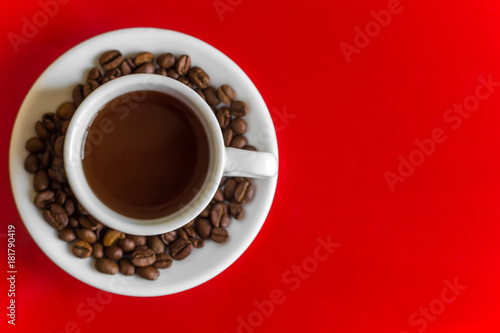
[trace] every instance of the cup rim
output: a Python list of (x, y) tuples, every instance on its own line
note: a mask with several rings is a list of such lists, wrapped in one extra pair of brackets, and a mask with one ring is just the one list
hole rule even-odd
[[(88, 212), (92, 216), (109, 227), (126, 233), (140, 235), (152, 235), (164, 233), (181, 227), (197, 217), (205, 207), (209, 204), (216, 192), (223, 174), (224, 156), (225, 151), (222, 134), (215, 116), (208, 104), (193, 90), (181, 82), (165, 76), (146, 74), (134, 74), (117, 78), (102, 85), (86, 97), (78, 107), (70, 122), (66, 133), (63, 156), (67, 180), (76, 198)], [(82, 153), (88, 129), (94, 118), (104, 105), (115, 98), (127, 93), (144, 90), (152, 90), (174, 95), (197, 114), (206, 130), (210, 148), (210, 156), (209, 169), (204, 183), (199, 192), (191, 201), (178, 211), (165, 217), (150, 219), (142, 219), (132, 218), (121, 214), (104, 205), (96, 196), (86, 181), (82, 163)]]

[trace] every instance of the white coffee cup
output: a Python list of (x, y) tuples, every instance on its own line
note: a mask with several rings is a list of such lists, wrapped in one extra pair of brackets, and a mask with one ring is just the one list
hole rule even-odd
[[(223, 176), (238, 176), (254, 178), (267, 178), (276, 176), (278, 169), (278, 162), (275, 156), (266, 152), (257, 152), (225, 147), (219, 124), (213, 112), (206, 102), (194, 91), (184, 84), (170, 78), (158, 75), (144, 74), (135, 74), (118, 78), (108, 82), (97, 89), (86, 98), (77, 109), (67, 129), (64, 150), (64, 158), (66, 174), (70, 186), (79, 202), (95, 218), (111, 228), (131, 234), (140, 235), (154, 235), (174, 230), (186, 224), (198, 216), (209, 204), (216, 192)], [(115, 98), (127, 93), (140, 92), (146, 90), (152, 90), (164, 93), (175, 97), (185, 104), (196, 114), (206, 130), (210, 149), (210, 157), (208, 173), (204, 184), (192, 200), (177, 211), (165, 217), (153, 219), (134, 219), (118, 213), (109, 208), (100, 201), (87, 183), (82, 164), (86, 136), (91, 123), (102, 107)], [(139, 99), (130, 103), (140, 103)]]

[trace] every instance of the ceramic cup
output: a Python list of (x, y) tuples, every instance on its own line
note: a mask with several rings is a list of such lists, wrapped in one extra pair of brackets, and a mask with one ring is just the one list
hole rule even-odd
[[(109, 227), (126, 233), (138, 235), (154, 235), (174, 230), (188, 223), (201, 213), (210, 202), (215, 194), (223, 176), (238, 176), (254, 178), (268, 178), (277, 176), (278, 162), (275, 156), (266, 152), (257, 152), (225, 147), (221, 131), (217, 120), (213, 112), (206, 102), (194, 91), (184, 84), (170, 78), (158, 75), (142, 74), (134, 74), (115, 79), (103, 85), (90, 94), (77, 109), (68, 127), (65, 140), (64, 157), (66, 174), (69, 184), (78, 200), (91, 215)], [(137, 92), (138, 97), (143, 90), (152, 90), (174, 96), (188, 106), (198, 117), (207, 133), (210, 150), (210, 158), (207, 176), (203, 185), (192, 200), (177, 211), (167, 216), (155, 219), (135, 219), (120, 214), (110, 209), (99, 200), (88, 184), (83, 169), (82, 162), (87, 132), (93, 120), (102, 107), (115, 98), (127, 93)], [(139, 99), (131, 103), (140, 103)]]

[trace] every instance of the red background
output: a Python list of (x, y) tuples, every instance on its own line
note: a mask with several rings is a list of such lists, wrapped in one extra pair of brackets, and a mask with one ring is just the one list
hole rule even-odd
[[(369, 44), (359, 48), (348, 63), (341, 50), (340, 43), (354, 44), (355, 26), (363, 29), (373, 18), (370, 12), (387, 8), (389, 1), (305, 1), (219, 0), (231, 9), (219, 16), (212, 1), (121, 1), (69, 0), (49, 22), (15, 52), (7, 37), (9, 32), (21, 35), (24, 16), (30, 21), (41, 8), (37, 1), (17, 0), (1, 10), (1, 64), (0, 179), (2, 203), (0, 249), (2, 270), (6, 270), (7, 224), (17, 226), (17, 319), (15, 328), (6, 324), (7, 285), (2, 277), (0, 328), (25, 332), (129, 332), (147, 329), (190, 332), (395, 332), (500, 332), (500, 209), (498, 203), (500, 195), (499, 157), (500, 91), (495, 90), (455, 131), (443, 118), (446, 110), (474, 95), (479, 75), (500, 82), (500, 3), (492, 1), (449, 1), (401, 0), (401, 9), (381, 31), (373, 30)], [(225, 272), (199, 287), (175, 295), (153, 298), (136, 298), (107, 295), (72, 278), (51, 262), (31, 240), (16, 211), (8, 177), (8, 146), (14, 120), (25, 95), (42, 71), (66, 50), (88, 38), (113, 29), (149, 25), (188, 33), (213, 45), (238, 63), (254, 82), (275, 117), (280, 153), (280, 174), (274, 203), (263, 229), (248, 250)], [(384, 176), (386, 170), (397, 174), (400, 154), (406, 159), (417, 147), (414, 141), (428, 139), (435, 128), (442, 128), (448, 138), (392, 191)], [(272, 290), (281, 290), (285, 299), (269, 316), (258, 315), (254, 301), (268, 303)], [(323, 262), (311, 261), (320, 236), (341, 245)], [(439, 301), (442, 292), (450, 299), (445, 280), (467, 286), (449, 305)], [(78, 315), (77, 308), (96, 296), (104, 305)], [(301, 276), (288, 270), (305, 263), (311, 273)], [(426, 319), (418, 314), (419, 309), (433, 307), (436, 314)], [(243, 329), (239, 316), (248, 324), (249, 320), (257, 327)], [(290, 118), (278, 118), (286, 112)]]

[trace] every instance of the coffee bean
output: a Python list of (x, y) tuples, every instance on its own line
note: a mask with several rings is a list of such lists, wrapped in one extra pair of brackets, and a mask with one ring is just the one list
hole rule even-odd
[(100, 84), (97, 81), (93, 80), (89, 80), (83, 87), (83, 95), (85, 99), (91, 93), (98, 88)]
[(134, 240), (130, 238), (125, 238), (123, 239), (119, 239), (117, 245), (122, 249), (124, 253), (130, 252), (134, 250), (136, 245), (135, 244)]
[(89, 214), (81, 204), (77, 201), (76, 204), (77, 202), (77, 209), (78, 207), (77, 211), (80, 213), (78, 214), (85, 215), (83, 216), (89, 215)]
[(46, 148), (46, 145), (44, 141), (37, 137), (32, 137), (26, 142), (26, 146), (25, 146), (27, 151), (34, 154), (44, 152)]
[(186, 225), (182, 227), (182, 230), (187, 234), (189, 239), (195, 237), (196, 237), (196, 232), (194, 228), (194, 220), (190, 222), (189, 225)]
[(127, 75), (132, 73), (136, 68), (136, 66), (134, 62), (131, 58), (125, 58), (119, 67), (123, 75)]
[(55, 203), (61, 206), (65, 206), (64, 205), (67, 196), (65, 192), (61, 190), (58, 190), (56, 193), (56, 199)]
[(78, 240), (80, 241), (75, 242), (73, 246), (73, 253), (76, 257), (81, 258), (88, 258), (92, 253), (92, 246), (88, 243), (82, 240)]
[(123, 256), (123, 251), (121, 248), (116, 245), (112, 245), (112, 246), (104, 248), (104, 256), (109, 259), (114, 260), (120, 260)]
[(177, 233), (174, 229), (174, 231), (172, 231), (165, 233), (160, 236), (160, 238), (165, 245), (167, 245), (172, 242), (176, 240), (177, 238)]
[(210, 215), (211, 210), (211, 206), (210, 205), (208, 206), (201, 212), (199, 216), (203, 218), (208, 218)]
[(217, 111), (216, 116), (220, 127), (224, 129), (225, 128), (229, 126), (231, 122), (231, 114), (229, 108), (225, 107), (222, 107)]
[(233, 88), (228, 85), (225, 84), (218, 88), (217, 93), (219, 99), (222, 103), (229, 104), (236, 98), (236, 94), (233, 89)]
[(206, 239), (210, 238), (210, 234), (212, 229), (212, 225), (208, 219), (202, 218), (197, 218), (195, 224), (195, 229), (199, 237), (203, 238), (201, 239)]
[(68, 216), (72, 216), (74, 214), (75, 210), (75, 205), (73, 199), (69, 198), (68, 198), (64, 204), (64, 208), (68, 215)]
[(67, 130), (69, 126), (70, 122), (69, 120), (66, 120), (61, 123), (61, 132), (64, 136), (67, 132)]
[(177, 71), (173, 68), (171, 68), (167, 70), (167, 76), (174, 79), (178, 79), (180, 76)]
[(177, 230), (178, 238), (186, 240), (189, 240), (189, 236), (188, 235), (185, 231), (185, 230), (181, 228)]
[(230, 147), (229, 146), (232, 140), (233, 136), (233, 131), (231, 128), (227, 127), (228, 128), (224, 128), (222, 132), (223, 136), (224, 143), (226, 147)]
[(46, 150), (42, 155), (41, 160), (41, 166), (45, 169), (46, 169), (51, 165), (52, 161), (52, 154), (50, 150)]
[(56, 112), (57, 116), (61, 119), (63, 120), (67, 120), (71, 119), (76, 109), (76, 108), (73, 102), (63, 102), (58, 108)]
[(92, 247), (92, 256), (96, 259), (100, 259), (104, 257), (104, 248), (101, 243), (97, 242), (96, 242), (91, 245)]
[(216, 227), (226, 227), (230, 224), (231, 218), (229, 212), (229, 207), (224, 203), (217, 203), (212, 210), (210, 218), (213, 226)]
[(51, 205), (47, 209), (43, 211), (43, 216), (46, 221), (54, 228), (57, 230), (61, 230), (65, 228), (67, 226), (68, 222), (68, 218), (67, 214), (63, 208), (59, 205), (55, 204), (49, 204)]
[(64, 143), (65, 137), (63, 136), (59, 136), (56, 140), (54, 144), (54, 151), (56, 155), (62, 157), (63, 155)]
[(154, 64), (149, 62), (150, 63), (145, 63), (140, 66), (136, 69), (134, 73), (142, 73), (151, 74), (155, 73), (155, 69), (156, 69)]
[(198, 87), (195, 91), (201, 98), (202, 96), (202, 99), (206, 101), (205, 95), (204, 95), (203, 91), (199, 88)]
[(45, 113), (42, 117), (42, 123), (45, 128), (50, 132), (52, 132), (56, 130), (56, 124), (57, 120), (55, 116), (55, 113), (51, 112), (47, 113)]
[(229, 236), (227, 230), (223, 228), (219, 227), (215, 227), (217, 228), (213, 228), (211, 234), (211, 238), (214, 242), (219, 243), (221, 243), (226, 242)]
[(210, 78), (208, 74), (201, 68), (197, 66), (194, 66), (190, 69), (189, 74), (189, 78), (191, 82), (199, 88), (203, 89), (207, 88), (210, 84)]
[(68, 228), (61, 230), (58, 233), (58, 238), (66, 242), (70, 243), (76, 240), (76, 237), (75, 233), (72, 229)]
[(194, 238), (192, 239), (191, 240), (191, 241), (194, 247), (197, 248), (202, 248), (204, 245), (204, 240), (199, 238)]
[(39, 157), (35, 154), (29, 154), (26, 158), (24, 164), (25, 170), (29, 173), (35, 173), (39, 169), (41, 165)]
[(156, 260), (153, 265), (155, 268), (160, 269), (165, 269), (169, 268), (172, 264), (173, 261), (171, 256), (168, 254), (166, 253), (156, 254)]
[(51, 166), (49, 168), (47, 172), (49, 178), (59, 183), (65, 182), (66, 180), (66, 176), (64, 168), (64, 166), (60, 164), (56, 163), (53, 162)]
[(188, 85), (189, 83), (189, 78), (186, 76), (180, 76), (177, 80), (182, 83)]
[(249, 178), (243, 177), (234, 177), (234, 180), (239, 184), (244, 182), (249, 181)]
[(204, 95), (206, 100), (209, 105), (213, 106), (217, 106), (220, 102), (220, 101), (217, 95), (217, 92), (213, 86), (209, 86), (203, 90)]
[(221, 189), (219, 188), (218, 188), (215, 194), (213, 199), (217, 202), (222, 202), (224, 199), (224, 195)]
[(254, 185), (247, 181), (238, 185), (238, 187), (236, 188), (234, 196), (236, 201), (239, 203), (245, 203), (249, 201), (253, 198), (254, 192)]
[(41, 209), (43, 209), (48, 205), (54, 202), (55, 200), (55, 196), (54, 192), (50, 191), (45, 191), (38, 193), (35, 197), (34, 202), (35, 206)]
[(74, 88), (72, 94), (73, 101), (76, 107), (77, 107), (80, 105), (84, 98), (83, 91), (83, 85), (81, 84), (77, 84)]
[(148, 236), (147, 246), (155, 252), (155, 254), (164, 253), (165, 251), (165, 245), (162, 241), (159, 236), (150, 236), (149, 238)]
[(123, 258), (125, 259), (122, 259), (118, 262), (120, 273), (127, 276), (131, 276), (135, 274), (135, 267), (131, 262), (129, 259)]
[(169, 251), (171, 256), (176, 260), (182, 260), (186, 258), (186, 257), (190, 255), (193, 249), (193, 246), (191, 242), (187, 240), (179, 238), (175, 241), (169, 245)]
[(131, 258), (131, 262), (137, 267), (143, 267), (148, 266), (153, 264), (156, 259), (156, 257), (155, 253), (152, 249), (146, 248), (144, 249), (137, 249), (132, 253)]
[(158, 65), (163, 68), (166, 69), (168, 69), (175, 65), (176, 61), (176, 59), (172, 53), (165, 53), (167, 54), (162, 54), (158, 56), (156, 60)]
[(69, 217), (69, 222), (68, 224), (70, 227), (75, 229), (80, 227), (79, 223), (77, 219), (73, 217), (71, 217), (70, 219)]
[(248, 107), (245, 102), (236, 100), (237, 101), (232, 101), (230, 105), (231, 114), (235, 117), (242, 117), (247, 115), (248, 111)]
[(106, 71), (105, 76), (104, 80), (103, 78), (103, 83), (104, 83), (122, 76), (122, 73), (120, 69), (119, 68), (116, 68)]
[(238, 136), (234, 136), (231, 142), (230, 147), (237, 148), (241, 149), (241, 148), (245, 147), (248, 143), (247, 139), (242, 135), (236, 135)]
[(122, 62), (123, 58), (122, 53), (116, 50), (112, 50), (106, 52), (100, 57), (99, 62), (103, 69), (105, 70), (109, 70), (118, 67)]
[(243, 209), (242, 205), (236, 202), (231, 202), (229, 206), (231, 215), (236, 219), (240, 219), (242, 217), (243, 213)]
[(97, 237), (95, 233), (92, 231), (88, 229), (78, 229), (77, 231), (76, 229), (76, 234), (79, 239), (85, 241), (90, 244), (92, 244), (96, 242), (97, 241)]
[(153, 62), (154, 56), (152, 53), (148, 52), (140, 52), (139, 55), (138, 53), (134, 59), (134, 62), (136, 66), (139, 66), (145, 63), (149, 63)]
[(117, 263), (112, 260), (111, 260), (103, 258), (96, 260), (95, 265), (96, 270), (102, 273), (112, 275), (116, 274), (119, 272), (119, 268)]
[(227, 181), (229, 178), (227, 176), (223, 176), (225, 177), (222, 177), (219, 185), (220, 187), (224, 186)]
[[(58, 181), (51, 180), (50, 182), (49, 189), (53, 191), (53, 192), (57, 192), (57, 191), (62, 189), (63, 188), (61, 184), (62, 183), (56, 182)], [(50, 176), (49, 177), (50, 179)]]
[(136, 246), (136, 247), (141, 246), (147, 245), (146, 244), (147, 239), (146, 236), (132, 235), (128, 235), (127, 237), (133, 240)]
[(87, 81), (95, 80), (96, 81), (101, 82), (104, 77), (104, 73), (101, 67), (100, 67), (97, 66), (90, 69), (87, 76)]
[(175, 66), (176, 69), (178, 74), (182, 76), (187, 75), (190, 69), (191, 65), (191, 58), (187, 55), (182, 55), (177, 62)]
[(242, 148), (245, 150), (252, 151), (257, 151), (257, 150), (254, 146), (248, 145)]
[(152, 280), (156, 280), (158, 277), (160, 273), (159, 273), (158, 269), (153, 266), (149, 266), (145, 267), (138, 267), (136, 271), (137, 275), (145, 279)]
[(159, 75), (166, 76), (167, 76), (167, 72), (164, 68), (158, 67), (157, 69), (156, 67), (155, 74)]
[(78, 219), (79, 224), (84, 228), (94, 231), (96, 231), (101, 228), (102, 228), (102, 226), (99, 221), (96, 220), (96, 219), (89, 215), (80, 215)]
[(231, 126), (235, 134), (240, 135), (242, 135), (246, 133), (247, 128), (247, 124), (245, 120), (241, 117), (235, 117), (231, 122)]
[(121, 239), (125, 237), (125, 234), (122, 232), (116, 230), (110, 229), (104, 235), (102, 242), (104, 246), (108, 247), (112, 245), (120, 239)]
[(35, 130), (39, 138), (40, 138), (43, 140), (47, 140), (50, 138), (50, 134), (47, 130), (43, 125), (41, 121), (37, 121), (35, 125)]
[(238, 185), (237, 181), (235, 179), (231, 178), (226, 183), (224, 189), (224, 197), (228, 200), (230, 200), (234, 198), (234, 194)]

